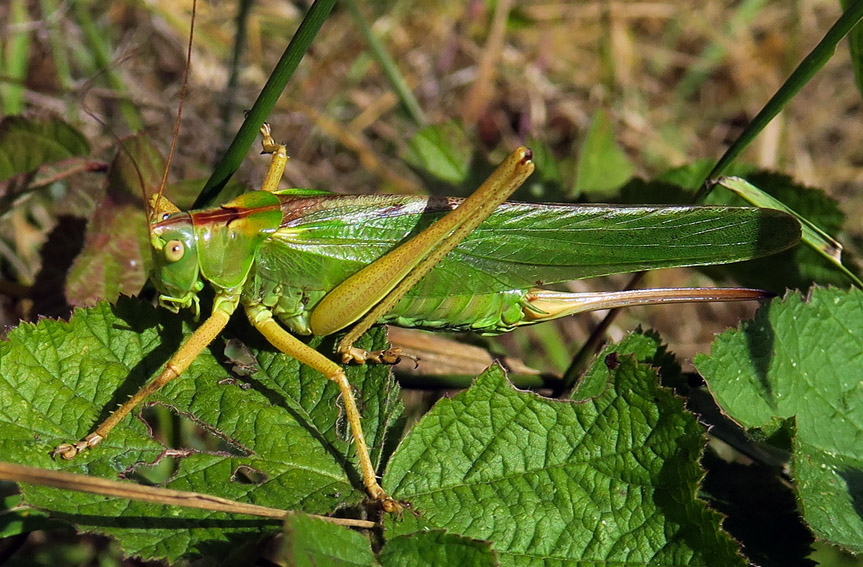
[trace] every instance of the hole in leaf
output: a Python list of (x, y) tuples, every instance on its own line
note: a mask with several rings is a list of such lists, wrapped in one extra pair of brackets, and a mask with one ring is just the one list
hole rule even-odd
[(237, 339), (229, 339), (226, 343), (224, 353), (231, 365), (231, 371), (238, 376), (251, 376), (258, 372), (260, 368), (257, 360), (250, 350), (244, 343)]
[(177, 458), (164, 456), (164, 454), (153, 463), (138, 463), (123, 474), (123, 477), (143, 484), (156, 486), (165, 484), (170, 481), (173, 476), (177, 471), (179, 464)]
[(231, 481), (243, 484), (261, 485), (266, 482), (269, 478), (267, 474), (253, 467), (242, 465), (235, 469), (231, 477)]
[(145, 405), (142, 409), (140, 417), (150, 429), (152, 437), (162, 443), (171, 451), (187, 454), (191, 452), (201, 452), (223, 454), (227, 456), (238, 457), (249, 456), (252, 452), (217, 429), (172, 406), (167, 406), (159, 402), (152, 402)]

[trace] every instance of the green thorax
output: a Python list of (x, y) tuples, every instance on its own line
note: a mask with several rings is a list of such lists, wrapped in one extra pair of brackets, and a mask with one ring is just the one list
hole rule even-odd
[(160, 304), (175, 311), (182, 307), (197, 307), (197, 294), (203, 287), (203, 280), (209, 281), (216, 289), (217, 293), (237, 293), (244, 284), (257, 255), (260, 244), (279, 227), (282, 217), (278, 198), (272, 194), (258, 191), (244, 194), (217, 208), (163, 215), (159, 222), (153, 224), (151, 235), (153, 262), (152, 278), (160, 294)]

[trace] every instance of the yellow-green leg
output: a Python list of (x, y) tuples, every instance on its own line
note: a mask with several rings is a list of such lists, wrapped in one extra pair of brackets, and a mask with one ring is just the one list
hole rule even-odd
[(368, 494), (382, 505), (383, 509), (388, 512), (400, 512), (401, 506), (386, 494), (378, 482), (376, 473), (370, 457), (369, 450), (362, 429), (360, 415), (351, 386), (342, 367), (302, 342), (282, 328), (273, 318), (272, 312), (262, 305), (256, 304), (246, 306), (246, 313), (253, 326), (276, 348), (302, 363), (322, 373), (326, 378), (335, 382), (339, 387), (342, 397), (346, 415), (357, 451), (364, 483)]
[(237, 304), (237, 298), (230, 298), (222, 302), (217, 298), (213, 313), (198, 328), (180, 348), (168, 362), (163, 372), (156, 378), (147, 384), (109, 416), (95, 431), (76, 443), (64, 443), (54, 448), (54, 454), (68, 460), (74, 458), (78, 453), (101, 443), (111, 430), (137, 406), (149, 396), (183, 373), (188, 367), (225, 327)]
[[(401, 506), (388, 496), (379, 485), (362, 429), (360, 415), (351, 386), (342, 368), (338, 365), (303, 343), (282, 328), (274, 319), (270, 310), (261, 305), (251, 305), (246, 307), (246, 312), (251, 323), (273, 346), (304, 364), (322, 373), (326, 378), (335, 382), (340, 389), (352, 435), (357, 448), (363, 480), (369, 495), (381, 503), (383, 508), (389, 512), (401, 511)], [(273, 192), (277, 190), (288, 159), (285, 146), (276, 142), (273, 138), (268, 124), (264, 123), (261, 129), (263, 153), (272, 153), (272, 160), (261, 189), (265, 191)]]

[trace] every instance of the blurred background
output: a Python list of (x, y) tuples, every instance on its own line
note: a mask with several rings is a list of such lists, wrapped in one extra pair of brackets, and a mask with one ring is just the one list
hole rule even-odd
[[(671, 169), (717, 158), (842, 13), (837, 0), (705, 2), (661, 1), (542, 2), (394, 0), (338, 3), (269, 118), (275, 137), (286, 144), (291, 157), (284, 184), (348, 193), (466, 193), (468, 172), (500, 161), (513, 146), (530, 140), (540, 152), (540, 180), (519, 197), (524, 199), (600, 201), (617, 198), (618, 190), (632, 175), (651, 179)], [(59, 116), (83, 132), (96, 158), (109, 162), (120, 138), (143, 131), (165, 152), (169, 146), (179, 98), (193, 4), (185, 0), (114, 1), (8, 0), (0, 4), (0, 115)], [(188, 92), (171, 179), (203, 181), (228, 144), (308, 8), (308, 2), (201, 0), (198, 4)], [(819, 188), (837, 200), (848, 221), (841, 235), (854, 253), (863, 238), (863, 145), (863, 107), (845, 42), (830, 61), (759, 137), (742, 159), (755, 167), (783, 172), (801, 184)], [(609, 332), (616, 339), (637, 325), (656, 329), (683, 359), (707, 350), (714, 334), (754, 313), (755, 305), (705, 305), (629, 309)], [(544, 372), (562, 372), (602, 315), (595, 313), (500, 339), (491, 345), (493, 352), (515, 356)], [(41, 267), (41, 251), (58, 220), (32, 207), (4, 218), (2, 251), (4, 277), (15, 285), (33, 286)], [(458, 181), (418, 165), (417, 133), (431, 125), (445, 125), (436, 131)], [(687, 269), (649, 274), (646, 286), (713, 285), (707, 276)], [(255, 187), (267, 166), (256, 145), (235, 178)], [(576, 284), (576, 289), (621, 287), (628, 277)], [(369, 44), (370, 33), (396, 65), (389, 73)], [(15, 324), (23, 311), (17, 302), (6, 301), (5, 325)], [(97, 192), (105, 179), (88, 173), (79, 185)], [(397, 93), (401, 84), (413, 97)]]

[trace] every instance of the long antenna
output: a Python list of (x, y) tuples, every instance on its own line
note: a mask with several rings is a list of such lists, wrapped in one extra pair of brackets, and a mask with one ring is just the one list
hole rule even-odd
[(172, 140), (163, 175), (156, 198), (153, 203), (152, 209), (154, 213), (160, 209), (159, 205), (166, 185), (178, 138), (183, 110), (187, 91), (195, 25), (197, 0), (193, 0), (192, 7), (191, 21), (184, 72), (177, 115), (172, 136)]

